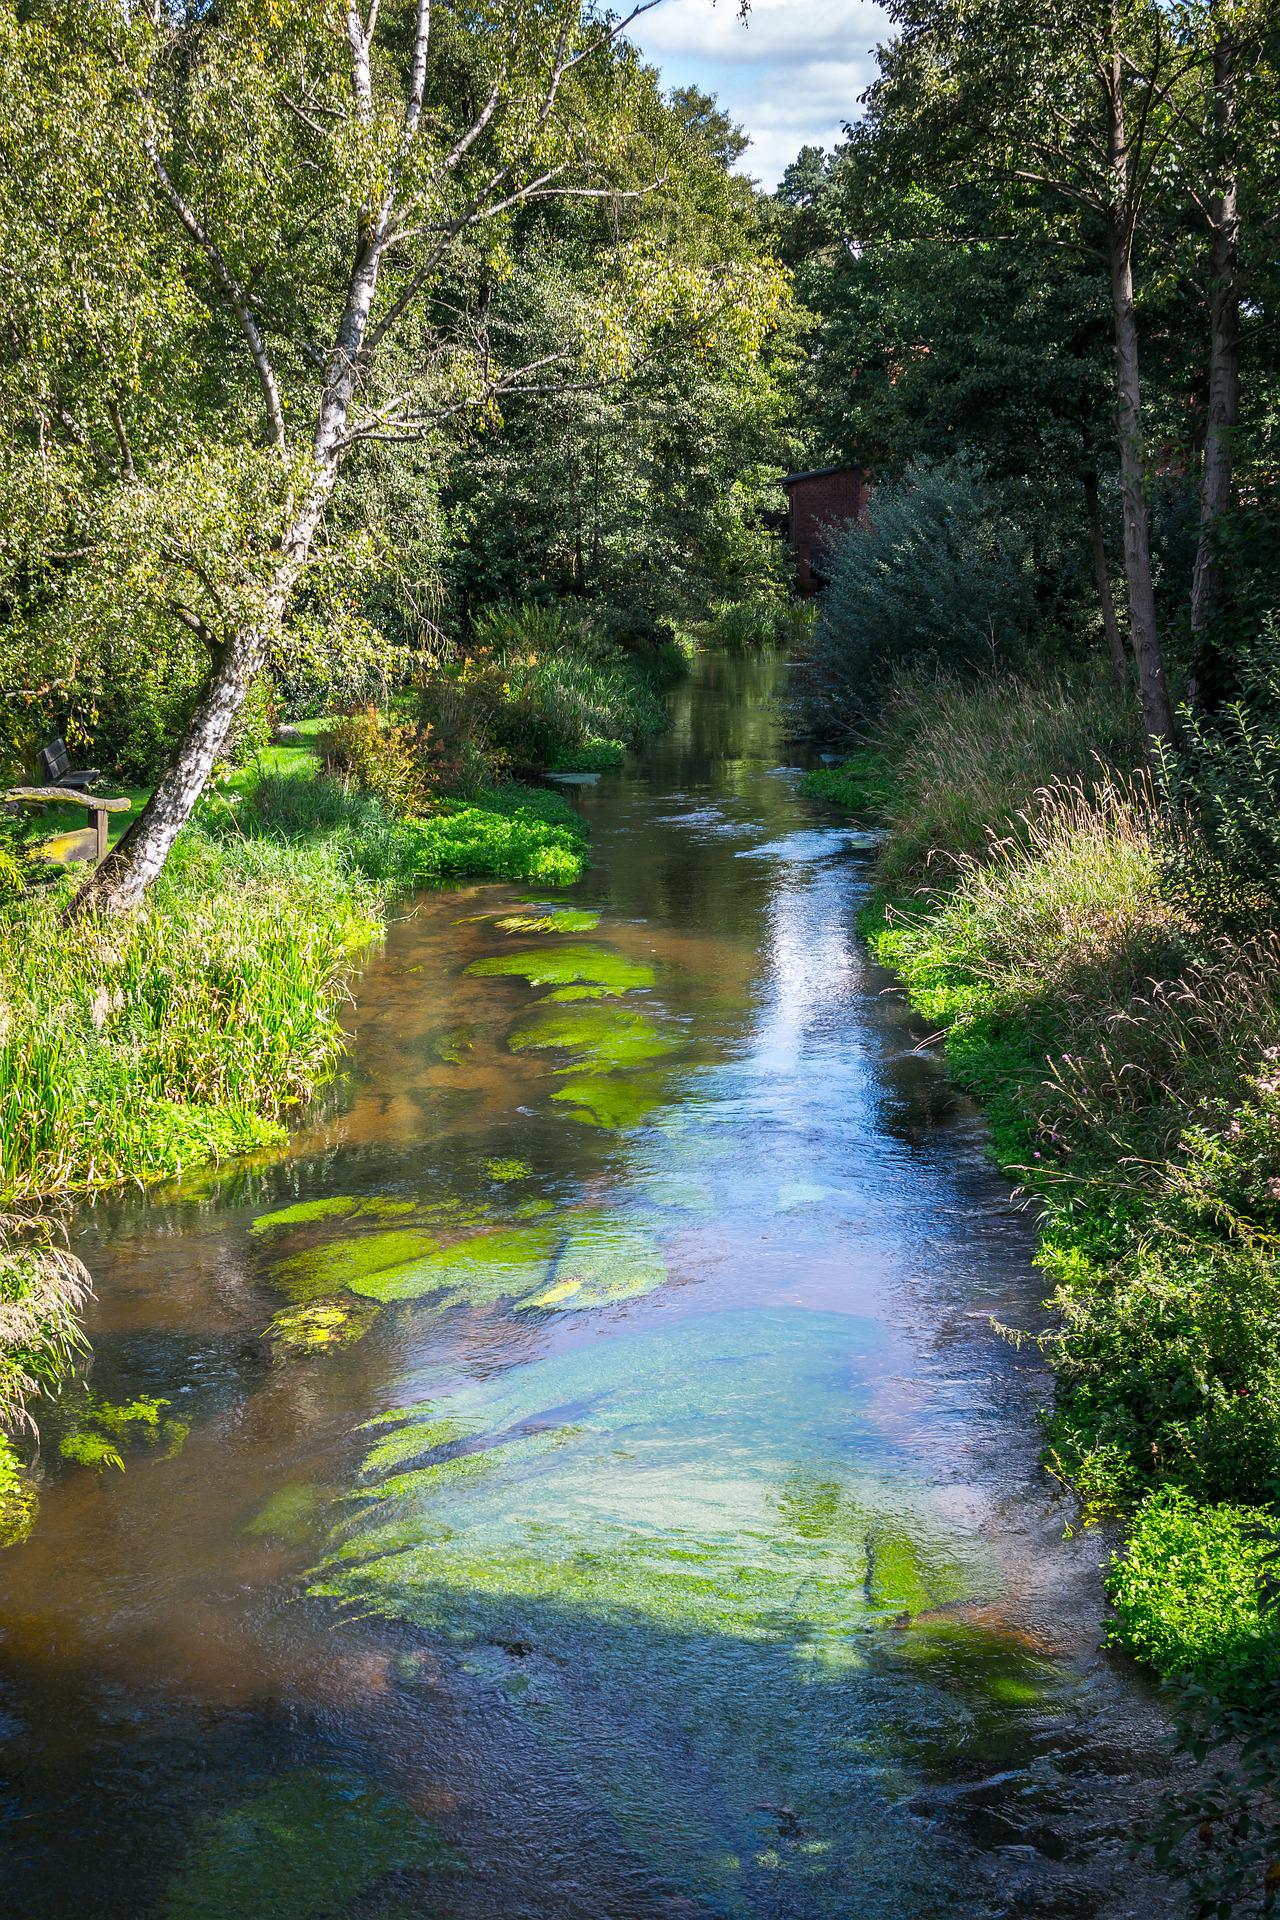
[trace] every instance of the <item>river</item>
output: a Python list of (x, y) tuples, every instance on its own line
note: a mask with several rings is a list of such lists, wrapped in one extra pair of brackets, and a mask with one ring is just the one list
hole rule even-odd
[(88, 1377), (44, 1423), (42, 1508), (30, 1540), (0, 1557), (0, 1712), (5, 1860), (0, 1912), (41, 1920), (595, 1920), (860, 1920), (1159, 1914), (1175, 1908), (1128, 1860), (1125, 1837), (1161, 1775), (1161, 1722), (1143, 1687), (1100, 1650), (1099, 1536), (1063, 1537), (1072, 1509), (1038, 1470), (1036, 1412), (1049, 1391), (1036, 1353), (991, 1331), (1036, 1321), (1032, 1223), (984, 1161), (982, 1127), (854, 937), (871, 837), (800, 797), (783, 741), (780, 661), (706, 656), (673, 701), (672, 729), (621, 773), (580, 788), (594, 862), (579, 886), (553, 897), (493, 884), (422, 896), (395, 923), (358, 984), (347, 1079), (284, 1153), (83, 1211), (74, 1242), (97, 1280)]

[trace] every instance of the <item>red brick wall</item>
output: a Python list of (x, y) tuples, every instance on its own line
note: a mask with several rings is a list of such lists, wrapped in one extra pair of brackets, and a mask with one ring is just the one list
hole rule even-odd
[(795, 480), (789, 487), (789, 539), (796, 557), (797, 584), (802, 591), (813, 591), (819, 583), (814, 573), (814, 561), (819, 560), (826, 542), (826, 528), (865, 517), (868, 489), (862, 469), (845, 469)]

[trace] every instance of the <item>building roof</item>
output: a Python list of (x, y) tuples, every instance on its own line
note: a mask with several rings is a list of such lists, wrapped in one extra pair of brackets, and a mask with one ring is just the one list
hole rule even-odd
[(844, 473), (852, 475), (860, 475), (862, 471), (860, 466), (835, 464), (819, 468), (794, 472), (784, 476), (779, 484), (788, 487), (799, 482)]

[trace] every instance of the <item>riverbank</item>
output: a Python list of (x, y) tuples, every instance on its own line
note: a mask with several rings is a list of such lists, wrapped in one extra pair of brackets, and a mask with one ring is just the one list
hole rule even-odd
[[(151, 1181), (285, 1141), (287, 1120), (334, 1074), (345, 1047), (342, 1010), (364, 951), (381, 937), (395, 898), (412, 889), (477, 876), (559, 887), (576, 879), (586, 861), (586, 829), (568, 802), (553, 793), (509, 783), (436, 806), (421, 819), (398, 818), (371, 795), (345, 790), (304, 753), (288, 771), (276, 769), (212, 793), (184, 833), (144, 909), (128, 922), (60, 927), (58, 914), (76, 880), (69, 873), (0, 906), (0, 1381), (0, 1418), (11, 1433), (33, 1428), (30, 1401), (55, 1386), (80, 1351), (79, 1316), (90, 1278), (62, 1247), (50, 1207), (72, 1195)], [(0, 1540), (19, 1536), (34, 1513), (13, 1445), (0, 1440)]]
[[(864, 937), (939, 1037), (956, 1080), (986, 1104), (994, 1157), (1038, 1207), (1052, 1327), (1040, 1345), (1056, 1381), (1045, 1460), (1078, 1494), (1084, 1520), (1120, 1515), (1128, 1538), (1107, 1575), (1116, 1639), (1164, 1679), (1208, 1689), (1207, 1742), (1240, 1734), (1228, 1709), (1253, 1708), (1280, 1673), (1280, 1613), (1274, 1594), (1280, 1484), (1280, 1281), (1274, 1243), (1280, 1224), (1280, 949), (1274, 929), (1207, 927), (1179, 886), (1185, 853), (1145, 774), (1129, 716), (1104, 682), (942, 684), (902, 681), (853, 764), (809, 777), (814, 794), (874, 811), (887, 828)], [(1242, 1803), (1252, 1824), (1234, 1842), (1203, 1848), (1196, 1884), (1256, 1889), (1270, 1861), (1261, 1801), (1266, 1767), (1230, 1806), (1198, 1810), (1215, 1834)]]

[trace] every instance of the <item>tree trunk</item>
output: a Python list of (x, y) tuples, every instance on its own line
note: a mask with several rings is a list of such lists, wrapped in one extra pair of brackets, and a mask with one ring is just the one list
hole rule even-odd
[(1216, 542), (1216, 530), (1231, 501), (1233, 474), (1233, 444), (1239, 416), (1239, 304), (1237, 274), (1240, 232), (1239, 187), (1234, 139), (1237, 117), (1233, 43), (1221, 31), (1214, 47), (1214, 130), (1221, 159), (1220, 189), (1211, 201), (1210, 294), (1211, 336), (1207, 415), (1200, 502), (1199, 539), (1193, 578), (1191, 617), (1193, 638), (1201, 640), (1220, 603), (1222, 581)]
[(1133, 198), (1125, 131), (1121, 66), (1116, 54), (1108, 96), (1108, 143), (1115, 188), (1113, 202), (1106, 218), (1117, 374), (1117, 416), (1124, 530), (1124, 551), (1132, 646), (1137, 666), (1142, 717), (1148, 736), (1157, 740), (1172, 737), (1173, 718), (1158, 628), (1151, 569), (1149, 516), (1145, 488), (1145, 447), (1143, 434), (1138, 343), (1132, 274)]
[(1121, 634), (1111, 587), (1100, 504), (1098, 477), (1095, 469), (1089, 466), (1083, 476), (1096, 589), (1115, 682), (1122, 691), (1128, 684), (1128, 664), (1123, 638)]
[(234, 634), (218, 658), (208, 687), (186, 731), (175, 758), (136, 821), (71, 902), (65, 916), (69, 921), (91, 914), (116, 914), (135, 909), (163, 868), (175, 840), (197, 802), (282, 621), (299, 574), (306, 567), (320, 516), (336, 475), (336, 464), (319, 472), (304, 505), (281, 539), (280, 558), (265, 595), (260, 620)]

